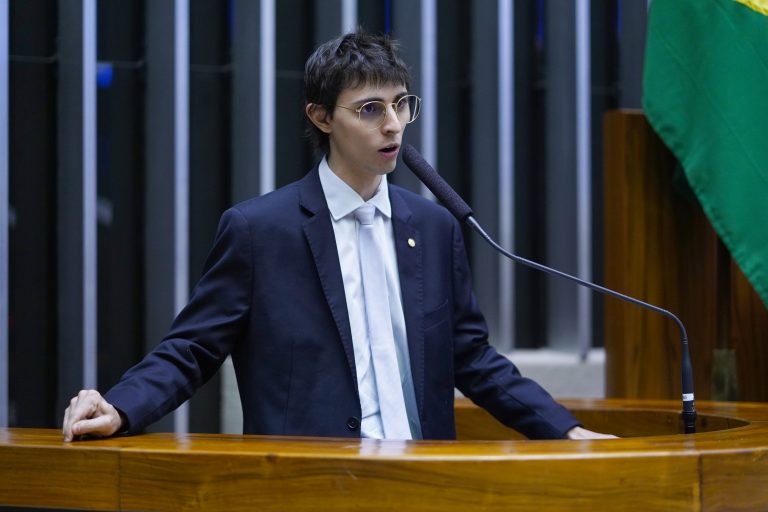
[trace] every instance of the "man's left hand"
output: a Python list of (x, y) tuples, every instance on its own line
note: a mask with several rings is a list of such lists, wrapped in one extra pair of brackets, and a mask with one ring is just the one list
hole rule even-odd
[(566, 437), (573, 440), (605, 439), (616, 439), (617, 436), (609, 434), (605, 434), (597, 432), (592, 431), (579, 426), (576, 426), (567, 432)]

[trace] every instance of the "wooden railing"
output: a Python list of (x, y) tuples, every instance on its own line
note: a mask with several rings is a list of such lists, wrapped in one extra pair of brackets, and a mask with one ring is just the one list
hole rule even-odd
[(596, 400), (564, 402), (587, 427), (629, 437), (615, 440), (589, 441), (540, 441), (514, 440), (516, 435), (464, 400), (457, 404), (458, 442), (417, 441), (413, 442), (193, 434), (188, 435), (158, 434), (64, 443), (58, 430), (0, 429), (0, 505), (113, 510), (265, 510), (390, 510), (403, 511), (498, 510), (645, 510), (762, 510), (768, 501), (768, 405), (700, 403), (699, 434), (679, 435), (678, 402)]

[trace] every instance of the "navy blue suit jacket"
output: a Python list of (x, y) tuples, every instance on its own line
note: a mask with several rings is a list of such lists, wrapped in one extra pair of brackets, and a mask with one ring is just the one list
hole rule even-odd
[[(224, 213), (203, 274), (189, 302), (175, 320), (167, 337), (104, 396), (127, 416), (131, 432), (139, 431), (178, 406), (215, 373), (228, 354), (232, 354), (243, 408), (245, 434), (359, 437), (361, 411), (345, 294), (331, 220), (316, 167), (305, 178), (269, 194), (240, 203)], [(389, 185), (393, 227), (414, 387), (424, 439), (454, 439), (454, 386), (504, 423), (533, 438), (559, 438), (579, 422), (534, 382), (521, 376), (515, 367), (487, 343), (488, 331), (473, 294), (460, 225), (444, 208), (399, 187)]]

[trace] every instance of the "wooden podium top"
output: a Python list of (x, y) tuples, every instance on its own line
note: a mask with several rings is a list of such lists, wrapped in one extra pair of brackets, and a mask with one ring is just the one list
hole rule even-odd
[(744, 403), (699, 403), (699, 429), (696, 435), (678, 435), (680, 403), (670, 401), (574, 400), (562, 402), (589, 428), (631, 437), (614, 440), (586, 441), (531, 441), (514, 439), (515, 434), (466, 401), (457, 401), (458, 441), (392, 441), (193, 434), (186, 435), (158, 434), (64, 443), (60, 431), (41, 429), (0, 429), (0, 505), (116, 510), (358, 510), (362, 509), (431, 510), (758, 510), (768, 505), (768, 405)]

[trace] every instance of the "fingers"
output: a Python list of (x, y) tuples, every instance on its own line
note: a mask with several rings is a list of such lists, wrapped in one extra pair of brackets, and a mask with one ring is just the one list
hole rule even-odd
[(81, 390), (78, 395), (72, 398), (69, 405), (65, 411), (62, 430), (64, 441), (71, 441), (75, 435), (72, 429), (73, 424), (79, 421), (93, 416), (98, 408), (98, 403), (101, 398), (100, 394), (94, 390)]
[(62, 427), (62, 432), (65, 443), (71, 441), (76, 435), (91, 434), (106, 436), (113, 434), (120, 426), (120, 418), (116, 409), (103, 399), (101, 395), (95, 390), (81, 390), (71, 401), (65, 412)]
[(78, 421), (72, 425), (72, 431), (73, 435), (93, 434), (93, 435), (106, 436), (110, 435), (114, 432), (112, 418), (106, 414), (95, 418)]
[(64, 417), (62, 425), (62, 432), (65, 441), (71, 441), (71, 435), (69, 439), (68, 438), (68, 429), (70, 412), (70, 408), (68, 407), (67, 407), (64, 414)]
[(616, 439), (617, 436), (610, 434), (606, 434), (589, 430), (582, 427), (577, 426), (570, 430), (567, 434), (567, 438), (576, 440), (601, 439)]

